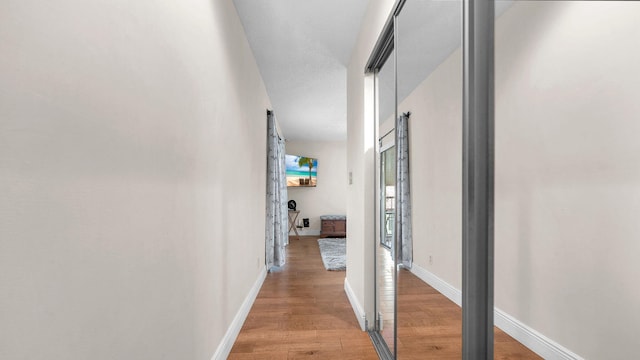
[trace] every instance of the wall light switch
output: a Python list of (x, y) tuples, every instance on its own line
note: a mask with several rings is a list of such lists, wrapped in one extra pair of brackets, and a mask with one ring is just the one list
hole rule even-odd
[(349, 185), (352, 185), (353, 183), (353, 175), (351, 171), (349, 173)]

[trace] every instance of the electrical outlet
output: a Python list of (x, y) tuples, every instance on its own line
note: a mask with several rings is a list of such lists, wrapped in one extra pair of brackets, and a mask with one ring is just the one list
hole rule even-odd
[(433, 258), (430, 254), (429, 259), (429, 265), (433, 265)]

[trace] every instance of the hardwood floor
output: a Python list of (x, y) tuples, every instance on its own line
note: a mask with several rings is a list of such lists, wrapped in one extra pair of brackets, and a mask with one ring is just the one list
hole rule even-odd
[(316, 237), (301, 237), (301, 240), (291, 238), (287, 251), (287, 263), (282, 271), (268, 274), (259, 294), (232, 349), (229, 359), (297, 359), (301, 358), (334, 359), (378, 359), (367, 333), (360, 330), (357, 320), (344, 291), (345, 271), (326, 271), (322, 263)]
[[(407, 270), (399, 270), (398, 278), (398, 359), (461, 359), (462, 355), (462, 312), (460, 307)], [(494, 327), (494, 359), (498, 360), (533, 359), (543, 359), (498, 328)]]
[(376, 267), (377, 275), (376, 279), (377, 285), (376, 291), (377, 303), (377, 312), (382, 314), (383, 324), (380, 333), (389, 348), (393, 353), (393, 348), (395, 321), (395, 313), (394, 309), (395, 303), (395, 289), (393, 285), (393, 272), (395, 266), (390, 251), (382, 246), (378, 246), (377, 251), (377, 260)]
[[(326, 271), (322, 263), (316, 237), (301, 237), (301, 241), (292, 238), (287, 249), (287, 265), (279, 272), (269, 273), (232, 349), (228, 359), (378, 359), (367, 333), (360, 330), (358, 323), (344, 291), (345, 272)], [(459, 307), (409, 272), (402, 269), (398, 277), (398, 359), (461, 359), (461, 311)], [(495, 359), (541, 359), (537, 355), (501, 331), (496, 328)]]

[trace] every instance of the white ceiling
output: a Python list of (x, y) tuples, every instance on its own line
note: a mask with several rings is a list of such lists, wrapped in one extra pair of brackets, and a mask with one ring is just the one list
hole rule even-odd
[[(346, 68), (369, 0), (233, 0), (255, 57), (284, 136), (288, 140), (346, 140)], [(461, 20), (462, 10), (460, 1), (442, 1), (408, 0), (399, 16), (398, 65), (398, 94), (400, 102), (461, 44)], [(386, 119), (393, 109), (393, 71), (382, 71), (380, 75), (380, 90), (381, 118)], [(497, 16), (501, 15), (513, 2), (501, 0), (496, 5)]]
[(278, 121), (287, 140), (346, 140), (346, 68), (369, 0), (234, 0), (237, 10), (267, 89)]

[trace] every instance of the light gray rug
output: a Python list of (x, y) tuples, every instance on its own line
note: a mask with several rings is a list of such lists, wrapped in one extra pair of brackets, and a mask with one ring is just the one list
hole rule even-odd
[(327, 270), (336, 271), (342, 271), (346, 270), (346, 238), (324, 238), (318, 240), (319, 247), (324, 265)]

